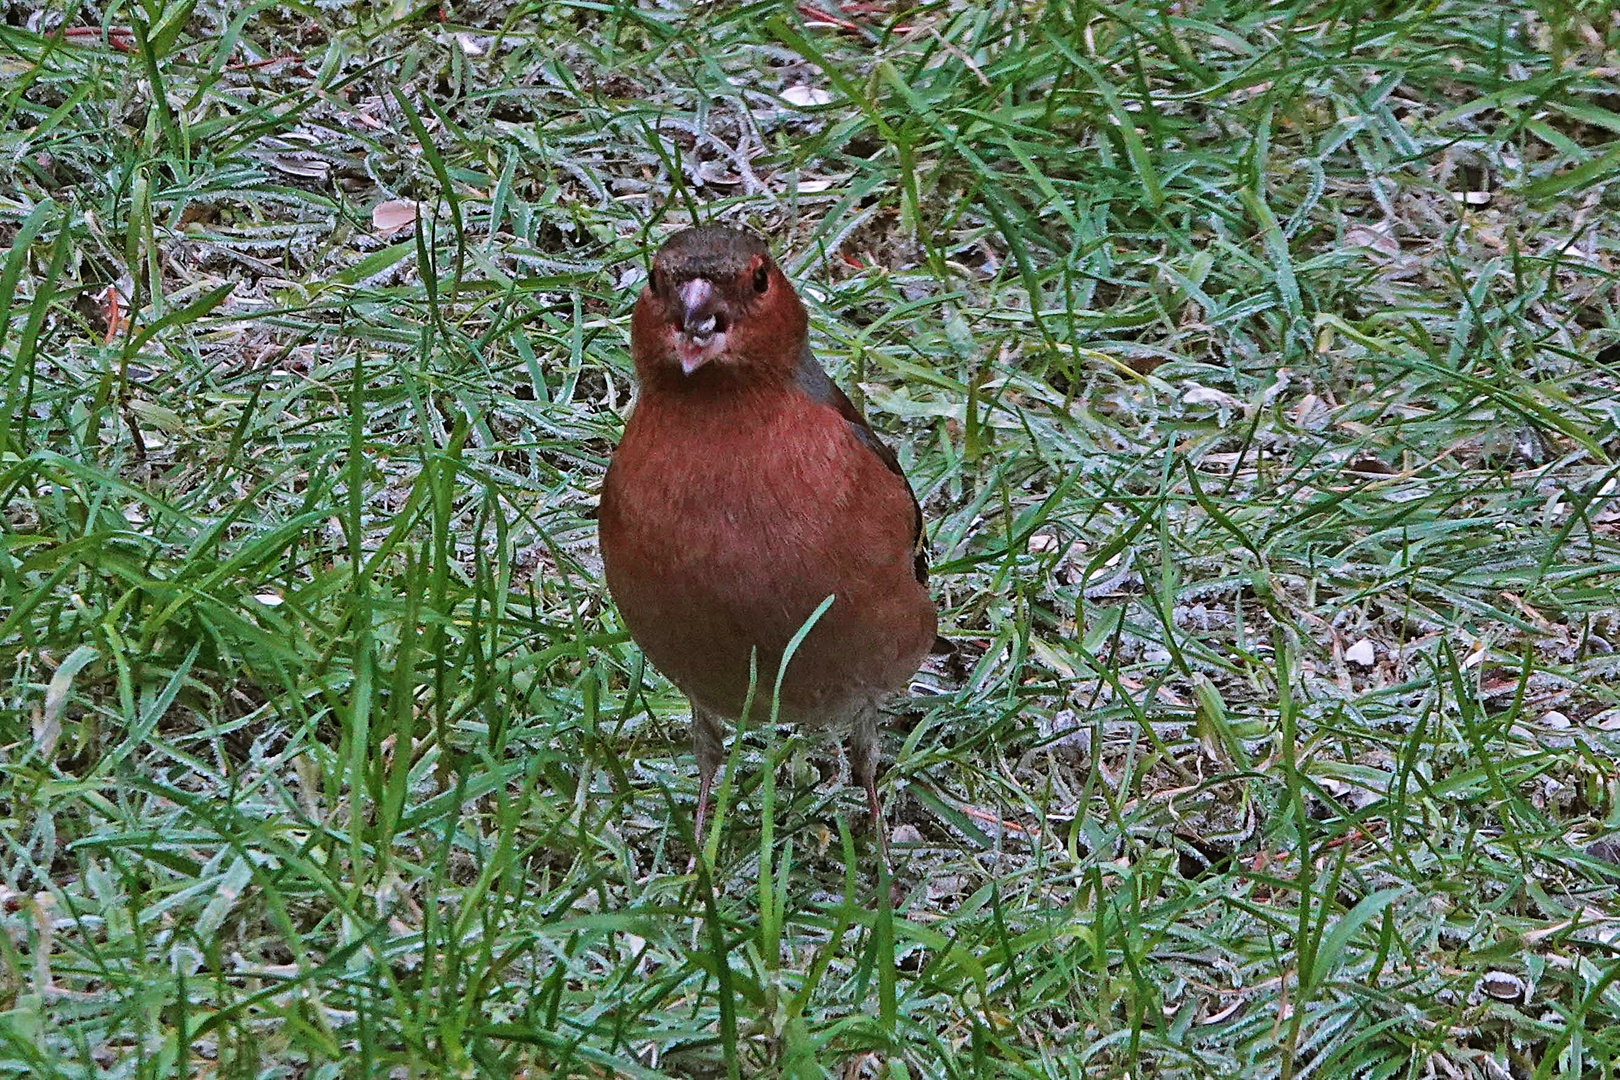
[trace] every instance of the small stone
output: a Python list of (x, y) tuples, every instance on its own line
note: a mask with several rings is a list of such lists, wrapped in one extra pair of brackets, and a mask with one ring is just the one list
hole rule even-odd
[(891, 844), (900, 845), (912, 845), (921, 844), (923, 839), (919, 830), (913, 825), (909, 823), (902, 823), (892, 830), (889, 837)]
[(1371, 667), (1376, 661), (1376, 650), (1370, 639), (1362, 638), (1349, 647), (1344, 654), (1346, 661), (1365, 667)]
[(1523, 980), (1517, 976), (1503, 971), (1488, 971), (1482, 977), (1480, 987), (1485, 993), (1494, 998), (1505, 1001), (1524, 1001), (1526, 986)]

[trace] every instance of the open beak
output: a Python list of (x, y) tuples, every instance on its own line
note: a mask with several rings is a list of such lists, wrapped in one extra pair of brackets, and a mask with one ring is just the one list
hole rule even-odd
[(683, 282), (677, 291), (678, 311), (678, 332), (676, 336), (676, 351), (684, 373), (689, 375), (721, 353), (725, 343), (725, 327), (722, 323), (712, 283), (704, 278), (699, 277)]

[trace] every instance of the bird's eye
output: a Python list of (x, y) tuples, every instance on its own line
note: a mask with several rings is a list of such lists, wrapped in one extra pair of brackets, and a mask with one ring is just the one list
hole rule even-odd
[(753, 275), (753, 287), (757, 293), (765, 293), (769, 286), (769, 276), (767, 267), (762, 263), (755, 268)]

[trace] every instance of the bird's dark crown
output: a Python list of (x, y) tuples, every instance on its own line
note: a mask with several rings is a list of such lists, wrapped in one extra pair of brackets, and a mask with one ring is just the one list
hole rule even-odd
[(751, 233), (725, 226), (709, 225), (686, 229), (671, 236), (660, 248), (653, 261), (654, 270), (674, 283), (701, 276), (716, 281), (732, 278), (744, 271), (756, 257), (769, 255), (764, 241)]

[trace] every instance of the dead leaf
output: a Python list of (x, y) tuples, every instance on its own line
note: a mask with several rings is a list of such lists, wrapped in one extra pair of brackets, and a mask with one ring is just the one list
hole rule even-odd
[(418, 216), (419, 204), (413, 200), (388, 200), (378, 204), (373, 211), (373, 227), (380, 234), (389, 235), (414, 226)]
[(1345, 241), (1348, 245), (1372, 250), (1391, 257), (1399, 256), (1401, 250), (1399, 242), (1394, 238), (1391, 230), (1387, 227), (1357, 225), (1347, 229), (1344, 236)]
[(1196, 384), (1192, 384), (1182, 395), (1182, 401), (1187, 404), (1211, 404), (1223, 409), (1242, 408), (1242, 400), (1220, 390)]
[(319, 180), (323, 181), (329, 178), (332, 170), (328, 163), (287, 154), (278, 154), (270, 157), (268, 162), (276, 169), (289, 175), (305, 179)]

